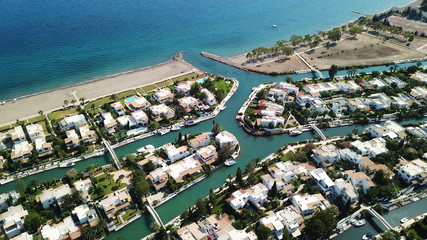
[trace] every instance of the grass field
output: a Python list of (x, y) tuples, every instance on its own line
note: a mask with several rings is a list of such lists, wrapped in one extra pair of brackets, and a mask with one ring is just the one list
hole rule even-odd
[(181, 76), (174, 78), (171, 79), (172, 82), (178, 81), (182, 81), (186, 79), (186, 78), (190, 80), (194, 78), (197, 78), (195, 77), (199, 74), (197, 73), (193, 73), (195, 72), (191, 73)]
[(40, 116), (39, 116), (29, 119), (28, 120), (29, 123), (33, 123), (45, 120), (46, 119), (46, 115), (42, 115)]
[(150, 85), (140, 88), (146, 93), (153, 90), (157, 88), (154, 84)]
[(6, 131), (10, 129), (11, 128), (10, 125), (6, 125), (1, 127), (0, 128), (0, 132)]
[(130, 208), (124, 211), (126, 212), (122, 215), (123, 220), (126, 221), (127, 221), (133, 217), (138, 213), (138, 209), (134, 208)]
[(215, 87), (218, 89), (222, 89), (226, 92), (229, 92), (233, 84), (232, 82), (231, 82), (227, 84), (225, 80), (221, 80), (219, 81), (215, 81)]
[(63, 117), (67, 115), (73, 114), (77, 112), (77, 109), (73, 107), (74, 108), (68, 108), (70, 109), (56, 111), (48, 114), (49, 119), (52, 120), (58, 119)]
[(123, 183), (122, 183), (119, 185), (113, 180), (110, 181), (107, 177), (107, 175), (105, 174), (99, 175), (101, 176), (96, 177), (100, 183), (104, 186), (105, 190), (105, 195), (107, 195), (116, 191), (123, 188), (127, 187), (127, 184)]

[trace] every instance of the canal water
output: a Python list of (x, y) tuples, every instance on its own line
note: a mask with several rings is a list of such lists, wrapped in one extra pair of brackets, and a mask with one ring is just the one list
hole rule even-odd
[[(283, 76), (265, 76), (246, 72), (215, 62), (211, 60), (205, 59), (197, 67), (208, 72), (236, 78), (240, 83), (239, 88), (227, 104), (227, 108), (223, 111), (215, 118), (215, 122), (221, 124), (224, 129), (229, 131), (236, 136), (240, 143), (241, 147), (241, 153), (234, 166), (220, 169), (206, 179), (182, 193), (156, 209), (165, 224), (187, 209), (196, 202), (197, 199), (207, 196), (211, 188), (216, 188), (222, 185), (229, 174), (235, 175), (238, 166), (243, 170), (248, 162), (256, 157), (263, 158), (276, 151), (281, 147), (286, 144), (313, 138), (311, 132), (306, 132), (296, 137), (291, 137), (287, 135), (282, 135), (267, 137), (255, 137), (248, 134), (241, 129), (237, 124), (235, 120), (236, 113), (245, 101), (250, 93), (253, 87), (265, 82), (283, 81)], [(119, 236), (125, 239), (140, 239), (150, 233), (149, 226), (152, 221), (151, 216), (146, 215), (118, 231), (108, 235), (106, 239), (117, 239)], [(169, 142), (174, 141), (177, 137), (178, 133), (172, 132), (163, 136), (155, 136), (132, 143), (116, 149), (116, 155), (121, 156), (134, 152), (140, 147), (151, 144), (157, 147)], [(56, 178), (62, 178), (69, 169), (55, 169), (49, 171), (24, 178), (27, 183), (36, 178), (40, 182)], [(182, 134), (195, 134), (206, 131), (210, 131), (212, 126), (213, 121), (206, 121), (190, 127), (181, 129)], [(109, 154), (102, 157), (93, 158), (76, 163), (74, 167), (78, 170), (84, 170), (89, 164), (98, 164), (103, 165), (109, 163)], [(348, 127), (333, 128), (325, 131), (325, 135), (330, 136), (343, 135), (349, 133), (355, 128), (362, 130), (367, 126), (346, 126)], [(16, 188), (16, 184), (13, 182), (0, 187), (0, 192), (6, 192)], [(387, 66), (381, 66), (360, 70), (367, 72), (388, 70)], [(311, 77), (311, 74), (292, 75), (292, 77), (297, 80), (307, 77)], [(365, 229), (361, 228), (360, 230), (353, 230), (358, 232), (363, 233)], [(346, 71), (342, 71), (337, 74), (346, 75)], [(400, 67), (405, 67), (412, 64), (404, 64)]]

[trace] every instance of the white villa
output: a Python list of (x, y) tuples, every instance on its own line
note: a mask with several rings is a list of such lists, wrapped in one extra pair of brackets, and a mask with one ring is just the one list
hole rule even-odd
[(67, 117), (66, 117), (62, 120), (59, 122), (59, 126), (62, 130), (66, 130), (70, 128), (74, 128), (78, 130), (80, 126), (87, 122), (84, 115), (82, 114), (78, 114), (80, 115), (75, 115)]

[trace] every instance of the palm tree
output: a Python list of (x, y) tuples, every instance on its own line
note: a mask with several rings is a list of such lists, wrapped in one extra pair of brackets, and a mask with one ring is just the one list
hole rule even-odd
[(114, 102), (116, 102), (117, 96), (116, 94), (112, 94), (111, 97), (112, 98)]
[(33, 179), (31, 182), (31, 184), (35, 189), (36, 192), (38, 189), (38, 187), (39, 183), (37, 179)]
[(77, 170), (73, 168), (66, 173), (66, 178), (67, 176), (70, 180), (74, 178), (77, 174)]
[(69, 101), (68, 100), (64, 100), (64, 104), (65, 108), (67, 108), (69, 103)]
[(84, 106), (85, 100), (85, 98), (83, 97), (79, 99), (79, 100), (82, 106), (83, 104)]
[(71, 99), (71, 104), (75, 105), (76, 101), (74, 98), (72, 101)]
[(83, 228), (82, 233), (83, 237), (87, 240), (95, 240), (97, 237), (96, 231), (90, 226), (86, 226), (88, 227)]
[(44, 112), (41, 110), (40, 109), (38, 113), (40, 114), (38, 115), (43, 115)]
[(102, 235), (107, 233), (108, 229), (107, 227), (107, 223), (105, 219), (101, 217), (100, 217), (98, 221), (97, 227), (97, 231), (98, 235)]
[(93, 113), (94, 115), (95, 106), (94, 102), (93, 104), (92, 102), (91, 107)]

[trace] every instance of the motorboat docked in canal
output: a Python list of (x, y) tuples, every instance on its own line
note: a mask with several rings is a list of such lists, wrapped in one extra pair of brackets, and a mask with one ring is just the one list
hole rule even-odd
[(73, 162), (66, 162), (62, 163), (58, 166), (61, 168), (66, 168), (74, 166), (76, 164)]
[(150, 145), (147, 145), (141, 148), (137, 149), (137, 152), (140, 153), (151, 153), (155, 151), (155, 147), (153, 145), (149, 144)]
[(177, 131), (181, 129), (181, 128), (179, 124), (176, 124), (171, 127), (171, 131)]
[(366, 223), (365, 219), (361, 219), (357, 221), (353, 224), (357, 227), (360, 227), (366, 224)]
[(404, 223), (408, 221), (409, 219), (406, 217), (405, 217), (401, 219), (400, 222), (401, 223), (403, 224)]
[(224, 163), (225, 166), (231, 166), (235, 164), (237, 162), (233, 160), (226, 160)]
[(168, 128), (161, 128), (163, 129), (159, 129), (158, 132), (160, 135), (164, 135), (170, 132), (172, 130)]
[(103, 156), (105, 154), (105, 150), (103, 149), (99, 149), (101, 150), (97, 150), (95, 153), (95, 156)]
[(194, 125), (200, 122), (197, 120), (191, 120), (189, 121), (188, 121), (184, 124), (188, 126)]
[(373, 234), (369, 232), (363, 236), (362, 239), (363, 240), (368, 240), (372, 238), (373, 236)]
[(291, 136), (297, 136), (302, 134), (302, 131), (298, 129), (294, 129), (290, 131), (289, 134)]

